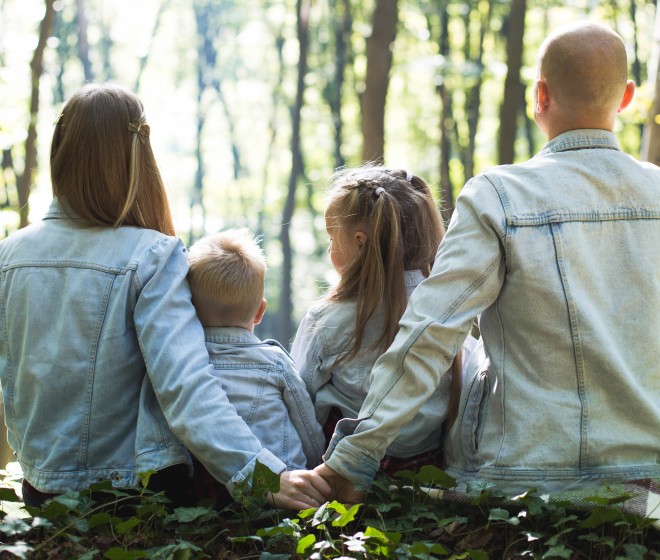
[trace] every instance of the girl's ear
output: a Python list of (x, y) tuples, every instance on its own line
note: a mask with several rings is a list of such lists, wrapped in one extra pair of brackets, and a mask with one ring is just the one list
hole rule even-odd
[(367, 235), (366, 233), (361, 231), (357, 231), (354, 235), (354, 238), (356, 241), (359, 249), (362, 249), (366, 243), (367, 239)]

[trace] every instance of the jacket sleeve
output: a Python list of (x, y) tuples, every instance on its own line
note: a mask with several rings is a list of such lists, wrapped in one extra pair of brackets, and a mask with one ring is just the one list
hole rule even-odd
[(190, 289), (186, 278), (188, 267), (185, 245), (177, 238), (165, 237), (152, 246), (141, 262), (135, 278), (137, 297), (134, 313), (134, 323), (148, 374), (155, 394), (172, 431), (180, 440), (207, 468), (212, 475), (231, 489), (234, 483), (244, 480), (251, 474), (257, 460), (278, 474), (286, 468), (285, 464), (263, 447), (230, 403), (208, 360), (203, 330), (191, 301)]
[(312, 468), (320, 464), (325, 450), (325, 437), (321, 427), (316, 418), (314, 406), (303, 381), (293, 367), (283, 372), (285, 386), (283, 393), (283, 398), (291, 421), (301, 440), (308, 468)]
[(362, 486), (369, 485), (389, 444), (393, 441), (402, 426), (409, 422), (438, 386), (470, 329), (472, 319), (496, 300), (503, 282), (505, 266), (503, 245), (505, 241), (504, 212), (497, 192), (483, 175), (467, 183), (457, 201), (457, 206), (447, 233), (440, 246), (431, 275), (415, 289), (400, 323), (400, 329), (390, 348), (379, 359), (372, 370), (372, 383), (357, 420), (341, 420), (324, 458), (327, 465), (343, 476)]

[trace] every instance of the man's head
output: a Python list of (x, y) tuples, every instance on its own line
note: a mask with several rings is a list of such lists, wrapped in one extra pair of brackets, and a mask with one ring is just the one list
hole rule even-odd
[(247, 228), (229, 230), (202, 238), (189, 249), (189, 268), (188, 278), (192, 293), (192, 300), (200, 320), (204, 326), (214, 327), (243, 327), (251, 330), (255, 324), (260, 322), (266, 308), (264, 289), (266, 262), (262, 251)]
[(619, 35), (602, 25), (590, 22), (579, 22), (559, 29), (546, 38), (540, 49), (538, 59), (538, 74), (535, 86), (535, 117), (542, 130), (551, 138), (568, 130), (580, 128), (596, 128), (612, 130), (617, 112), (626, 107), (632, 98), (634, 91), (633, 81), (627, 81), (627, 59), (625, 46)]

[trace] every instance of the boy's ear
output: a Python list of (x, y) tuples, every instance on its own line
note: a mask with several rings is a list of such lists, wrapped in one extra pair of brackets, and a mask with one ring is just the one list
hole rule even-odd
[(366, 243), (367, 239), (367, 235), (366, 233), (361, 231), (357, 231), (354, 235), (354, 237), (358, 245), (358, 248), (362, 249)]
[(254, 325), (258, 325), (261, 321), (265, 313), (267, 305), (267, 300), (264, 298), (262, 301), (258, 311), (254, 318), (253, 323)]
[(617, 112), (621, 112), (623, 110), (629, 105), (632, 100), (634, 96), (635, 89), (635, 85), (632, 80), (628, 80), (621, 103), (619, 107)]
[(536, 90), (536, 113), (543, 113), (547, 109), (549, 104), (549, 100), (547, 84), (544, 79), (538, 79), (535, 84)]

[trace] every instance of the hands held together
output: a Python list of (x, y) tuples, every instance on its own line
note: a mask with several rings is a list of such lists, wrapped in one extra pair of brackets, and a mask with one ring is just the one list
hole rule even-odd
[(293, 510), (299, 510), (318, 507), (327, 501), (335, 499), (345, 504), (352, 504), (360, 502), (365, 494), (356, 490), (353, 483), (340, 475), (325, 464), (321, 464), (313, 470), (298, 470), (282, 472), (280, 478), (280, 491), (270, 497), (270, 503), (275, 507)]

